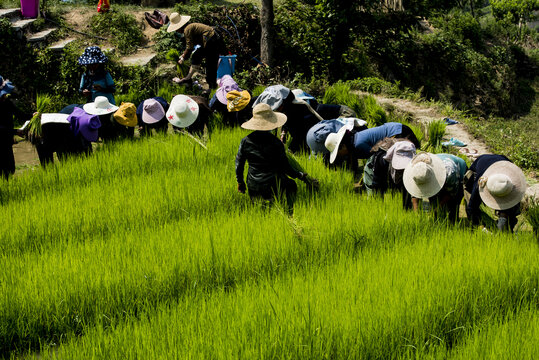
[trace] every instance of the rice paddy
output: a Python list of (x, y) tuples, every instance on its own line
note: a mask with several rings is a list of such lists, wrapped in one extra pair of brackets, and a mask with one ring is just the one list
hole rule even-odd
[(109, 144), (88, 157), (77, 158), (0, 182), (0, 264), (0, 353), (4, 358), (87, 359), (195, 359), (432, 358), (506, 358), (533, 359), (537, 353), (539, 264), (538, 245), (532, 232), (522, 231), (513, 234), (489, 234), (459, 224), (455, 226), (433, 220), (427, 215), (403, 211), (399, 197), (388, 194), (383, 200), (351, 192), (352, 175), (344, 170), (327, 170), (320, 159), (297, 156), (303, 168), (322, 183), (319, 193), (310, 194), (301, 182), (292, 218), (278, 204), (270, 209), (252, 203), (235, 189), (234, 159), (240, 139), (249, 132), (237, 128), (213, 132), (206, 150), (189, 137), (177, 134)]

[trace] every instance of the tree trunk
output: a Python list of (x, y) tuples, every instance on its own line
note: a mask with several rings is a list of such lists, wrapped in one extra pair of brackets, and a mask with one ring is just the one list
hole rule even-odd
[(261, 25), (261, 41), (260, 45), (261, 61), (269, 66), (273, 66), (274, 62), (273, 58), (274, 40), (274, 25), (273, 0), (262, 0), (261, 13), (260, 17)]

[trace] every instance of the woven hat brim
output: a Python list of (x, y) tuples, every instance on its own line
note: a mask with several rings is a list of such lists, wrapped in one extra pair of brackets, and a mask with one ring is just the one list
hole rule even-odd
[(171, 22), (169, 22), (169, 25), (167, 29), (167, 32), (173, 32), (179, 29), (189, 22), (189, 21), (191, 18), (191, 16), (183, 16), (182, 14), (180, 22), (176, 23), (178, 24), (174, 24)]
[(527, 186), (525, 175), (520, 168), (510, 161), (498, 161), (487, 168), (483, 175), (486, 178), (495, 174), (503, 174), (509, 177), (513, 185), (513, 189), (508, 195), (501, 197), (495, 196), (490, 193), (486, 187), (479, 187), (479, 193), (482, 200), (489, 208), (496, 210), (507, 210), (518, 204), (522, 199), (524, 197)]
[(285, 114), (278, 112), (274, 112), (276, 117), (276, 121), (274, 122), (263, 119), (252, 118), (246, 122), (241, 125), (242, 128), (249, 130), (255, 130), (268, 131), (273, 130), (285, 124), (287, 120), (287, 116)]
[(404, 170), (403, 177), (404, 186), (410, 195), (416, 198), (429, 198), (437, 194), (442, 189), (446, 179), (445, 163), (437, 156), (431, 154), (430, 157), (432, 162), (431, 164), (434, 174), (434, 176), (427, 182), (423, 184), (417, 184), (413, 178), (413, 161), (410, 162)]

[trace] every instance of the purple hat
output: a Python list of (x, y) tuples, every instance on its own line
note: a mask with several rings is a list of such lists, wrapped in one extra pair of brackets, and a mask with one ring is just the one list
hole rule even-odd
[(230, 75), (224, 75), (219, 81), (219, 87), (216, 92), (216, 96), (219, 101), (220, 102), (225, 105), (227, 105), (227, 103), (226, 94), (230, 91), (236, 90), (241, 91), (241, 90), (238, 85)]
[(71, 128), (75, 136), (80, 132), (84, 138), (88, 141), (95, 142), (98, 138), (98, 129), (102, 126), (98, 115), (93, 115), (87, 114), (83, 109), (75, 107), (73, 111), (69, 116), (68, 119), (71, 125)]
[(0, 76), (0, 97), (6, 94), (10, 94), (13, 91), (14, 87), (11, 81), (8, 80), (3, 78), (4, 77)]
[(142, 119), (144, 123), (151, 124), (157, 123), (165, 117), (165, 111), (163, 107), (157, 100), (153, 99), (148, 99), (144, 101), (143, 106)]

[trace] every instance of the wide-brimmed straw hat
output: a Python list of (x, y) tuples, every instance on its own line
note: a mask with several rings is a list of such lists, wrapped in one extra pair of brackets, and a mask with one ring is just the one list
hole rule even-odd
[(337, 133), (330, 133), (327, 137), (324, 144), (326, 148), (330, 153), (330, 163), (334, 162), (338, 154), (340, 145), (346, 133), (346, 131), (350, 131), (354, 128), (354, 124), (347, 124), (341, 127)]
[(104, 64), (108, 61), (108, 57), (104, 54), (98, 46), (91, 46), (86, 48), (83, 54), (79, 57), (78, 61), (79, 65)]
[(442, 188), (446, 180), (446, 171), (444, 163), (438, 156), (428, 153), (420, 153), (413, 158), (404, 169), (403, 178), (404, 185), (407, 191), (415, 198), (428, 198), (437, 194)]
[(68, 117), (68, 118), (75, 136), (80, 132), (83, 137), (88, 141), (95, 142), (98, 138), (98, 129), (102, 126), (98, 115), (91, 115), (87, 113), (81, 108), (75, 107), (72, 112)]
[(216, 91), (215, 95), (218, 101), (223, 104), (227, 106), (227, 100), (226, 96), (228, 92), (235, 90), (241, 90), (235, 80), (229, 75), (224, 75), (219, 81), (219, 87)]
[(164, 108), (158, 100), (152, 99), (148, 99), (144, 101), (143, 106), (142, 117), (142, 121), (147, 124), (153, 124), (158, 122), (162, 120), (165, 116), (165, 112)]
[(6, 94), (10, 94), (14, 89), (14, 86), (11, 81), (8, 80), (3, 78), (4, 77), (0, 76), (0, 97), (1, 97)]
[(70, 123), (68, 119), (69, 114), (57, 113), (42, 113), (41, 116), (41, 125), (51, 123), (61, 123), (68, 124)]
[(287, 120), (287, 116), (282, 113), (273, 111), (268, 104), (263, 103), (255, 106), (253, 110), (253, 117), (249, 120), (245, 122), (241, 125), (242, 128), (250, 130), (258, 130), (267, 131), (275, 129), (285, 124)]
[(103, 96), (97, 96), (94, 101), (95, 102), (84, 104), (83, 108), (88, 114), (95, 115), (104, 115), (112, 113), (116, 111), (119, 107), (115, 105), (110, 103), (107, 97)]
[(284, 100), (288, 97), (290, 93), (290, 89), (285, 87), (282, 85), (273, 85), (266, 88), (257, 98), (253, 105), (253, 109), (257, 105), (261, 103), (268, 104), (273, 111), (277, 110), (283, 104)]
[(167, 32), (172, 32), (177, 30), (184, 26), (184, 25), (188, 23), (191, 18), (191, 16), (186, 16), (178, 14), (180, 13), (175, 12), (170, 15), (169, 19), (170, 19), (169, 25), (167, 29)]
[(240, 91), (234, 90), (226, 93), (227, 104), (227, 108), (229, 112), (235, 112), (243, 110), (251, 101), (251, 94), (246, 90)]
[(525, 176), (519, 167), (509, 161), (498, 161), (490, 165), (478, 181), (480, 197), (487, 206), (495, 210), (506, 210), (518, 204), (524, 196), (527, 186)]
[(123, 102), (113, 116), (116, 121), (123, 126), (134, 127), (138, 124), (138, 121), (136, 113), (136, 107), (133, 103), (127, 102)]
[(199, 106), (196, 101), (185, 95), (175, 95), (170, 104), (169, 108), (166, 114), (168, 121), (173, 125), (180, 128), (184, 128), (189, 126), (193, 124), (196, 120), (198, 116), (199, 112)]
[(409, 162), (412, 160), (416, 153), (416, 149), (415, 145), (411, 142), (407, 141), (398, 141), (392, 146), (388, 150), (385, 156), (384, 155), (384, 160), (390, 162), (393, 169), (398, 170), (405, 169)]

